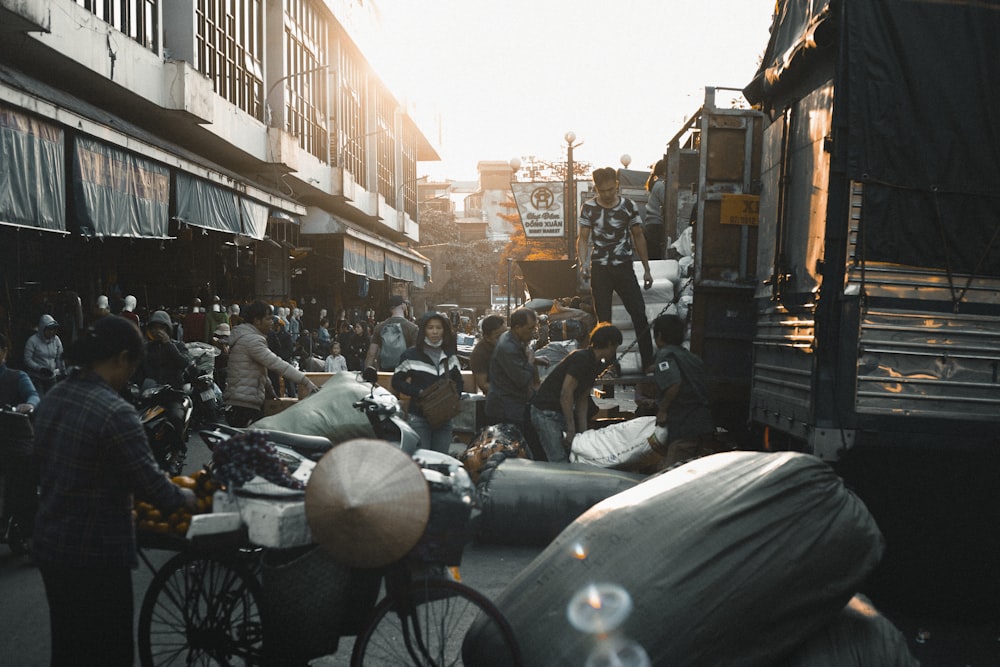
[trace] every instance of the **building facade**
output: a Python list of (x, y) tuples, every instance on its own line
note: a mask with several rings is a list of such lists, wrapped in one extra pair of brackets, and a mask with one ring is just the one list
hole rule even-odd
[(380, 308), (390, 295), (425, 285), (429, 260), (407, 247), (419, 240), (416, 199), (417, 162), (439, 159), (433, 146), (370, 66), (352, 31), (377, 31), (378, 3), (365, 0), (0, 0), (0, 278), (4, 284), (1, 328), (17, 334), (40, 310), (63, 311), (66, 326), (84, 323), (98, 294), (115, 301), (130, 293), (149, 309), (219, 296), (227, 302), (295, 300), (309, 314), (360, 313)]

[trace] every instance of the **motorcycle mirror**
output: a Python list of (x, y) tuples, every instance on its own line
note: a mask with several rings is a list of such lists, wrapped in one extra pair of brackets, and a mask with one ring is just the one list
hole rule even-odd
[(368, 366), (362, 372), (362, 377), (364, 381), (374, 385), (378, 383), (378, 375), (377, 370), (373, 367)]

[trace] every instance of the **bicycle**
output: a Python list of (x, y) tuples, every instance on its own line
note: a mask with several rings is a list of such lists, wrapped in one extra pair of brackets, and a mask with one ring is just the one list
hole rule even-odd
[[(490, 600), (464, 583), (450, 579), (448, 566), (457, 566), (470, 533), (471, 507), (454, 499), (449, 478), (457, 461), (434, 458), (436, 453), (417, 450), (433, 460), (418, 461), (429, 509), (426, 522), (416, 533), (417, 543), (371, 572), (363, 582), (356, 569), (344, 570), (351, 579), (346, 585), (362, 590), (374, 580), (374, 594), (345, 594), (339, 608), (325, 608), (319, 616), (346, 618), (365, 616), (366, 622), (356, 629), (341, 621), (334, 646), (342, 636), (357, 635), (351, 654), (351, 666), (414, 665), (421, 667), (479, 664), (476, 656), (462, 656), (462, 640), (471, 625), (486, 625), (500, 640), (498, 664), (521, 665), (521, 656), (510, 624)], [(140, 607), (138, 634), (139, 657), (143, 666), (176, 664), (267, 665), (279, 661), (272, 646), (277, 643), (275, 614), (267, 614), (269, 593), (262, 584), (263, 561), (269, 552), (283, 551), (250, 543), (246, 525), (242, 524), (224, 532), (193, 536), (189, 539), (164, 535), (145, 535), (141, 541), (142, 548), (170, 548), (179, 552), (157, 570), (143, 553), (142, 558), (155, 574)], [(375, 605), (375, 597), (384, 579), (385, 597)], [(303, 604), (311, 604), (308, 596), (316, 594), (310, 589), (300, 599)], [(362, 608), (343, 609), (352, 600)], [(346, 442), (337, 449), (350, 450)]]

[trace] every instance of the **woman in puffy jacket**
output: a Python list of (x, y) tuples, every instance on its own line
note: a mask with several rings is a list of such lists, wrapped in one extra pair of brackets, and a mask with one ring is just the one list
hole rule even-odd
[(392, 376), (393, 389), (410, 397), (409, 422), (419, 436), (421, 447), (448, 454), (452, 440), (453, 426), (452, 419), (436, 428), (431, 427), (421, 411), (419, 398), (422, 392), (445, 374), (455, 383), (458, 393), (463, 392), (463, 384), (460, 361), (457, 355), (456, 338), (447, 317), (441, 313), (429, 312), (422, 317), (415, 346), (405, 350)]
[(271, 370), (298, 386), (298, 398), (303, 398), (318, 390), (317, 386), (299, 370), (272, 352), (268, 347), (266, 336), (273, 326), (272, 306), (256, 300), (242, 312), (244, 323), (233, 328), (229, 343), (230, 351), (227, 366), (227, 382), (224, 394), (224, 403), (231, 408), (227, 419), (232, 426), (243, 427), (261, 417), (269, 383), (267, 371)]

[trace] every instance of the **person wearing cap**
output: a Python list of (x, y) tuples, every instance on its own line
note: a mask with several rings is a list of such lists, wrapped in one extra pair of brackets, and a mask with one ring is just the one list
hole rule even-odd
[(189, 369), (193, 369), (193, 363), (186, 354), (186, 348), (183, 344), (171, 339), (172, 323), (169, 314), (162, 310), (157, 310), (151, 315), (147, 324), (146, 337), (146, 353), (139, 369), (139, 378), (143, 387), (166, 384), (176, 388), (182, 387)]
[(211, 342), (220, 352), (214, 362), (213, 378), (217, 386), (224, 389), (226, 385), (226, 374), (230, 349), (229, 342), (231, 331), (230, 324), (220, 323), (212, 333)]
[(230, 337), (230, 351), (224, 395), (224, 402), (230, 409), (228, 420), (231, 425), (238, 428), (244, 427), (262, 416), (262, 409), (269, 385), (267, 370), (273, 370), (286, 379), (297, 384), (299, 398), (303, 399), (319, 389), (305, 374), (273, 353), (267, 346), (267, 336), (273, 325), (272, 306), (256, 300), (243, 311), (245, 322), (234, 328)]
[(371, 367), (384, 372), (393, 372), (398, 362), (391, 364), (379, 363), (380, 353), (383, 343), (382, 333), (385, 328), (393, 324), (397, 324), (401, 327), (405, 342), (405, 349), (412, 347), (416, 344), (419, 327), (408, 319), (406, 311), (408, 303), (402, 295), (392, 295), (389, 300), (390, 316), (381, 322), (377, 324), (372, 334), (371, 339), (365, 359), (365, 367)]
[(29, 337), (24, 347), (23, 360), (27, 371), (39, 393), (43, 394), (51, 388), (58, 377), (65, 373), (65, 365), (63, 359), (63, 344), (57, 332), (59, 327), (58, 323), (50, 314), (43, 314), (39, 320), (36, 333)]

